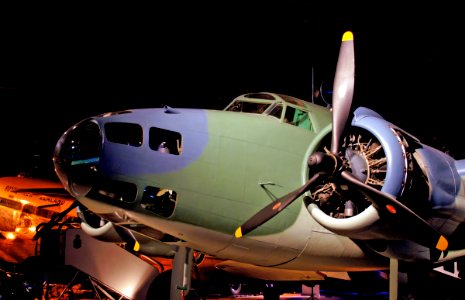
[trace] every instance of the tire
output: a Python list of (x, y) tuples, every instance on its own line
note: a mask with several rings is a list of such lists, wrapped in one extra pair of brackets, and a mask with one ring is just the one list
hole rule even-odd
[(242, 286), (242, 284), (240, 283), (230, 283), (229, 285), (229, 289), (232, 295), (236, 296), (240, 294)]

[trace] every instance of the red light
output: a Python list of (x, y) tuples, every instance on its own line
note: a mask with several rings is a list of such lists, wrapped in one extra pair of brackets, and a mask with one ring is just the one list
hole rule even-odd
[(281, 202), (279, 202), (275, 204), (272, 209), (275, 210), (279, 209), (281, 205)]
[(395, 214), (396, 212), (396, 211), (395, 207), (389, 204), (385, 206), (387, 207), (386, 208), (390, 213)]

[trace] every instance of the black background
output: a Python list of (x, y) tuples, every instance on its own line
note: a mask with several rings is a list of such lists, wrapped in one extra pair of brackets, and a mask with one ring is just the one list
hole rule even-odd
[(81, 119), (100, 113), (128, 108), (169, 106), (221, 109), (241, 93), (267, 91), (291, 95), (306, 100), (311, 100), (312, 67), (316, 86), (322, 83), (327, 90), (331, 90), (342, 33), (352, 29), (355, 39), (356, 71), (354, 107), (362, 105), (374, 109), (384, 117), (429, 144), (449, 151), (455, 158), (465, 158), (462, 142), (464, 68), (463, 57), (463, 24), (459, 5), (444, 2), (403, 4), (394, 2), (367, 1), (357, 4), (350, 1), (220, 1), (212, 2), (190, 1), (154, 2), (146, 5), (105, 3), (44, 3), (11, 7), (0, 6), (0, 175), (13, 175), (34, 167), (40, 175), (53, 173), (51, 159), (56, 141), (65, 130)]

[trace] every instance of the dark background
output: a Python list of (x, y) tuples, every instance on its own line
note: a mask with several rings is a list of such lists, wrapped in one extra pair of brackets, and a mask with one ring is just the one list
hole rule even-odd
[(464, 22), (459, 5), (443, 2), (401, 4), (396, 2), (364, 1), (356, 5), (350, 1), (307, 1), (219, 1), (213, 2), (189, 1), (154, 2), (149, 5), (68, 3), (64, 5), (56, 3), (0, 7), (0, 175), (15, 175), (22, 171), (32, 171), (38, 175), (53, 176), (51, 159), (55, 143), (64, 131), (83, 118), (105, 112), (129, 108), (162, 106), (222, 109), (235, 97), (243, 93), (265, 91), (287, 94), (306, 100), (311, 100), (312, 67), (315, 85), (331, 90), (342, 33), (352, 29), (355, 37), (356, 71), (354, 107), (362, 105), (374, 109), (384, 117), (429, 144), (448, 151), (455, 158), (465, 158), (465, 152), (462, 148), (464, 66), (463, 51)]

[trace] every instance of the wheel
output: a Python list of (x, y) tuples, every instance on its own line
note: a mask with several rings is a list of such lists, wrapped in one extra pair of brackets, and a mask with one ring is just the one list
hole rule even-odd
[(236, 296), (240, 294), (242, 286), (242, 284), (240, 283), (230, 283), (229, 285), (229, 289), (232, 295)]

